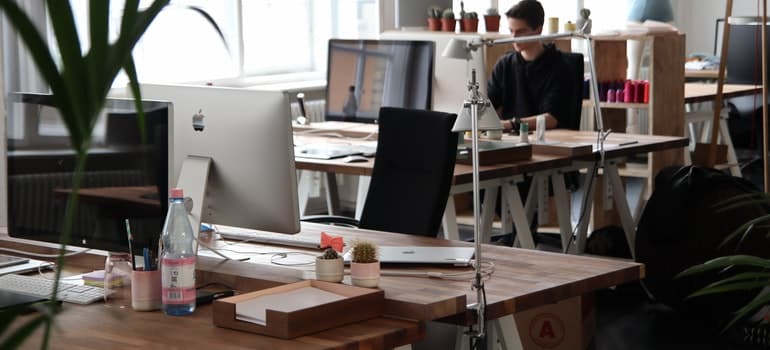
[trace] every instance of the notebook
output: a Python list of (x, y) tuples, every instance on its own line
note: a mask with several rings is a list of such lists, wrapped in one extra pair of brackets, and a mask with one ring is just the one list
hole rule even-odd
[[(434, 247), (412, 246), (381, 246), (379, 249), (379, 259), (381, 263), (420, 264), (446, 264), (458, 266), (466, 266), (470, 265), (474, 254), (474, 247)], [(350, 250), (343, 256), (346, 263), (350, 263)]]

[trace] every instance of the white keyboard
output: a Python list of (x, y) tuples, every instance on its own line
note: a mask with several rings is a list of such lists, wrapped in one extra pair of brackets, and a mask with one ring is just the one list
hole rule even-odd
[(225, 239), (256, 243), (272, 245), (277, 245), (303, 248), (320, 249), (320, 237), (312, 237), (259, 231), (249, 230), (232, 227), (225, 227), (217, 225), (216, 232), (220, 234)]
[[(5, 290), (13, 292), (46, 298), (50, 298), (53, 290), (54, 282), (52, 279), (45, 278), (38, 276), (30, 276), (11, 274), (0, 276), (0, 290)], [(84, 285), (79, 285), (61, 282), (59, 282), (58, 299), (66, 302), (78, 304), (88, 304), (103, 300), (104, 296), (104, 289), (99, 287)]]

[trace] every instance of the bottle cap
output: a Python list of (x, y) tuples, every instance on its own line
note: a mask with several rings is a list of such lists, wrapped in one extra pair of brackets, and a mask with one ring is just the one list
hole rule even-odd
[(183, 189), (179, 188), (172, 188), (169, 192), (169, 198), (184, 198)]

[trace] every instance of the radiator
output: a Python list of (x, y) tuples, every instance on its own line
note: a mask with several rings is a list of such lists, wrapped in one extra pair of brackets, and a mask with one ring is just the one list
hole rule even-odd
[[(70, 188), (72, 181), (72, 173), (71, 172), (53, 173), (10, 175), (8, 181), (8, 201), (9, 215), (8, 219), (9, 229), (20, 233), (58, 235), (62, 227), (66, 200), (55, 196), (54, 190), (58, 188)], [(81, 187), (135, 186), (146, 184), (145, 178), (140, 170), (125, 170), (123, 171), (92, 171), (84, 173)], [(80, 201), (78, 213), (73, 229), (73, 237), (77, 237), (77, 232), (90, 232), (94, 230), (97, 219), (94, 207)]]
[[(308, 101), (305, 101), (305, 110), (307, 114), (306, 118), (309, 118), (310, 122), (321, 122), (325, 120), (325, 100), (312, 100)], [(298, 103), (294, 102), (291, 105), (291, 109), (292, 119), (294, 119), (301, 114), (300, 113)]]

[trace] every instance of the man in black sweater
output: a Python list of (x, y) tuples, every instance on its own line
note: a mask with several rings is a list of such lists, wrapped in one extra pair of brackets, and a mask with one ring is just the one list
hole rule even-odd
[[(565, 127), (569, 116), (569, 102), (574, 92), (570, 69), (563, 56), (552, 44), (544, 44), (540, 41), (513, 44), (514, 51), (500, 58), (494, 67), (488, 82), (488, 95), (499, 116), (506, 131), (518, 131), (520, 123), (527, 123), (530, 131), (535, 129), (537, 116), (544, 115), (547, 129), (561, 127)], [(544, 21), (544, 11), (542, 6), (537, 0), (522, 0), (506, 12), (509, 28), (514, 38), (541, 34)]]

